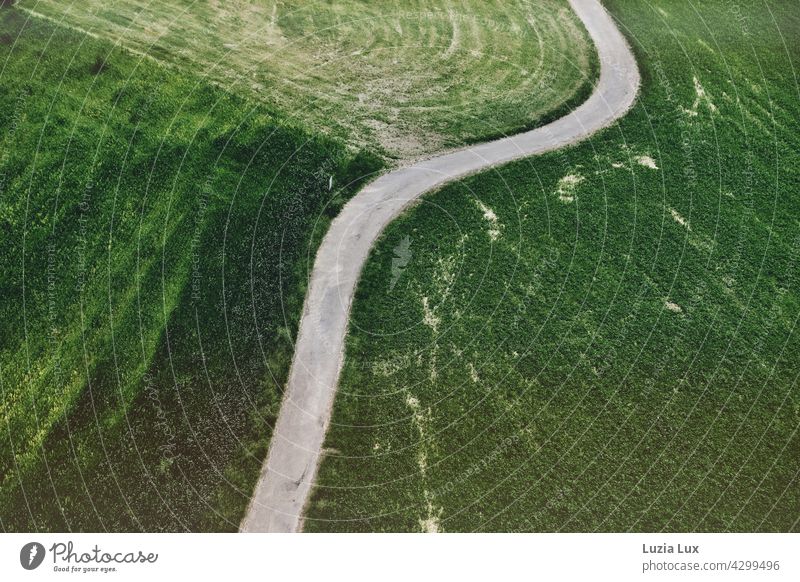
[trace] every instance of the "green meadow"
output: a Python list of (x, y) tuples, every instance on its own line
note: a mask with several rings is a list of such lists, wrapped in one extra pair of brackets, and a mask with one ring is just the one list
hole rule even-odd
[(0, 163), (2, 237), (0, 241), (0, 361), (2, 430), (0, 434), (0, 525), (3, 530), (236, 530), (262, 462), (289, 363), (305, 282), (306, 263), (332, 214), (364, 177), (381, 166), (374, 158), (288, 124), (272, 110), (113, 47), (110, 43), (35, 19), (13, 9), (0, 11), (0, 125), (3, 129)]
[(408, 159), (534, 126), (556, 117), (588, 96), (596, 74), (595, 54), (585, 29), (564, 0), (538, 0), (534, 3), (502, 0), (404, 0), (395, 2), (278, 0), (241, 1), (151, 0), (86, 0), (66, 4), (60, 0), (21, 0), (19, 8), (106, 39), (264, 103), (316, 131), (339, 137), (351, 146), (370, 149), (389, 159)]
[(343, 372), (318, 482), (304, 526), (313, 531), (798, 531), (800, 512), (800, 391), (798, 385), (800, 290), (800, 103), (796, 69), (800, 63), (800, 13), (790, 2), (701, 2), (610, 0), (605, 2), (636, 52), (644, 84), (637, 105), (617, 125), (570, 149), (522, 161), (462, 181), (429, 195), (386, 230), (367, 263), (354, 303)]

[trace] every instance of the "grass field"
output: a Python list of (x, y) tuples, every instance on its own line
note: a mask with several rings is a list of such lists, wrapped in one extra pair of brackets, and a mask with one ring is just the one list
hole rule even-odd
[(353, 1), (334, 4), (215, 2), (23, 2), (0, 9), (0, 225), (0, 392), (0, 530), (232, 530), (237, 528), (264, 456), (289, 364), (310, 258), (331, 217), (366, 177), (384, 167), (386, 156), (406, 157), (540, 123), (585, 97), (595, 76), (594, 53), (582, 28), (562, 0), (539, 4), (403, 3), (389, 8)]
[(199, 74), (238, 93), (260, 100), (316, 131), (330, 133), (357, 147), (367, 147), (389, 157), (406, 159), (536, 125), (557, 116), (587, 97), (595, 76), (594, 51), (586, 33), (564, 0), (515, 1), (483, 0), (405, 0), (391, 3), (348, 0), (334, 2), (218, 0), (210, 3), (193, 0), (134, 0), (66, 2), (58, 0), (21, 0), (20, 7), (98, 35), (156, 59)]
[(800, 98), (796, 73), (800, 58), (800, 14), (790, 2), (752, 2), (606, 1), (634, 48), (644, 77), (641, 100), (621, 123), (574, 148), (517, 163), (464, 181), (429, 196), (387, 230), (368, 262), (354, 302), (346, 359), (320, 476), (304, 527), (311, 531), (684, 531), (797, 531), (800, 526), (800, 392), (798, 388), (800, 264)]
[(376, 159), (288, 125), (273, 111), (115, 48), (110, 44), (13, 10), (0, 9), (0, 226), (0, 392), (0, 530), (236, 530), (262, 461), (287, 370), (304, 289), (306, 265), (329, 218), (358, 185), (351, 180), (380, 167)]

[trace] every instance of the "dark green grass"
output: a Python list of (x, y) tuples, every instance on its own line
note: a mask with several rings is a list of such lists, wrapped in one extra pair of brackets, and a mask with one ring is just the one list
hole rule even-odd
[[(800, 312), (800, 98), (796, 74), (800, 53), (800, 14), (792, 3), (662, 2), (657, 7), (633, 0), (607, 2), (635, 49), (644, 81), (639, 102), (622, 122), (578, 147), (525, 161), (469, 179), (431, 195), (388, 229), (367, 263), (354, 305), (346, 360), (318, 484), (306, 519), (306, 530), (418, 530), (435, 525), (445, 531), (499, 530), (504, 531), (797, 531), (800, 514), (800, 416), (798, 316)], [(559, 180), (568, 175), (584, 177), (569, 194), (573, 202), (559, 200)], [(485, 217), (478, 200), (497, 214), (498, 226)], [(640, 156), (652, 156), (659, 170), (637, 163)]]
[[(12, 9), (0, 11), (0, 392), (0, 530), (235, 530), (261, 465), (288, 366), (297, 319), (304, 292), (306, 264), (336, 207), (358, 186), (352, 180), (377, 169), (370, 156), (349, 154), (341, 144), (317, 138), (284, 123), (267, 109), (78, 33), (33, 19)], [(331, 174), (338, 189), (327, 192)]]

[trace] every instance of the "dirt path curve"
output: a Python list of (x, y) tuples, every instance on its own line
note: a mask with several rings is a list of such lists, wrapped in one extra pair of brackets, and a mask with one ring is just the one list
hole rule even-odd
[(601, 65), (599, 82), (588, 100), (568, 115), (535, 130), (450, 153), (392, 171), (367, 186), (347, 203), (331, 225), (318, 250), (305, 303), (286, 392), (268, 454), (241, 528), (242, 532), (295, 532), (302, 530), (302, 515), (315, 478), (344, 355), (343, 349), (351, 304), (360, 273), (374, 242), (387, 225), (418, 197), (448, 182), (517, 159), (550, 151), (581, 140), (623, 116), (634, 102), (641, 81), (633, 54), (608, 13), (597, 0), (570, 0), (571, 5), (584, 24), (596, 46)]

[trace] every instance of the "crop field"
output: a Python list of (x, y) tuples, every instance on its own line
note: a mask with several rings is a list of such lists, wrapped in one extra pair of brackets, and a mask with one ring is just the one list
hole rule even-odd
[(349, 146), (371, 149), (386, 157), (406, 159), (534, 126), (560, 115), (587, 97), (596, 74), (594, 49), (584, 29), (564, 0), (514, 1), (488, 0), (406, 0), (394, 2), (343, 0), (337, 2), (220, 0), (207, 2), (192, 0), (85, 0), (77, 3), (58, 0), (22, 0), (18, 7), (109, 40), (154, 59), (200, 75), (235, 92), (259, 100), (306, 127), (342, 138)]
[(798, 386), (800, 291), (800, 88), (800, 13), (794, 3), (715, 1), (704, 2), (611, 0), (605, 2), (634, 48), (644, 81), (639, 101), (620, 123), (577, 146), (475, 176), (426, 197), (384, 233), (365, 268), (354, 302), (345, 362), (318, 482), (304, 523), (307, 531), (792, 531), (800, 530), (800, 390)]
[(262, 463), (287, 370), (304, 290), (306, 263), (331, 215), (360, 182), (353, 180), (380, 167), (376, 159), (288, 125), (268, 109), (115, 48), (110, 43), (4, 8), (0, 12), (0, 226), (0, 418), (0, 530), (236, 530)]

